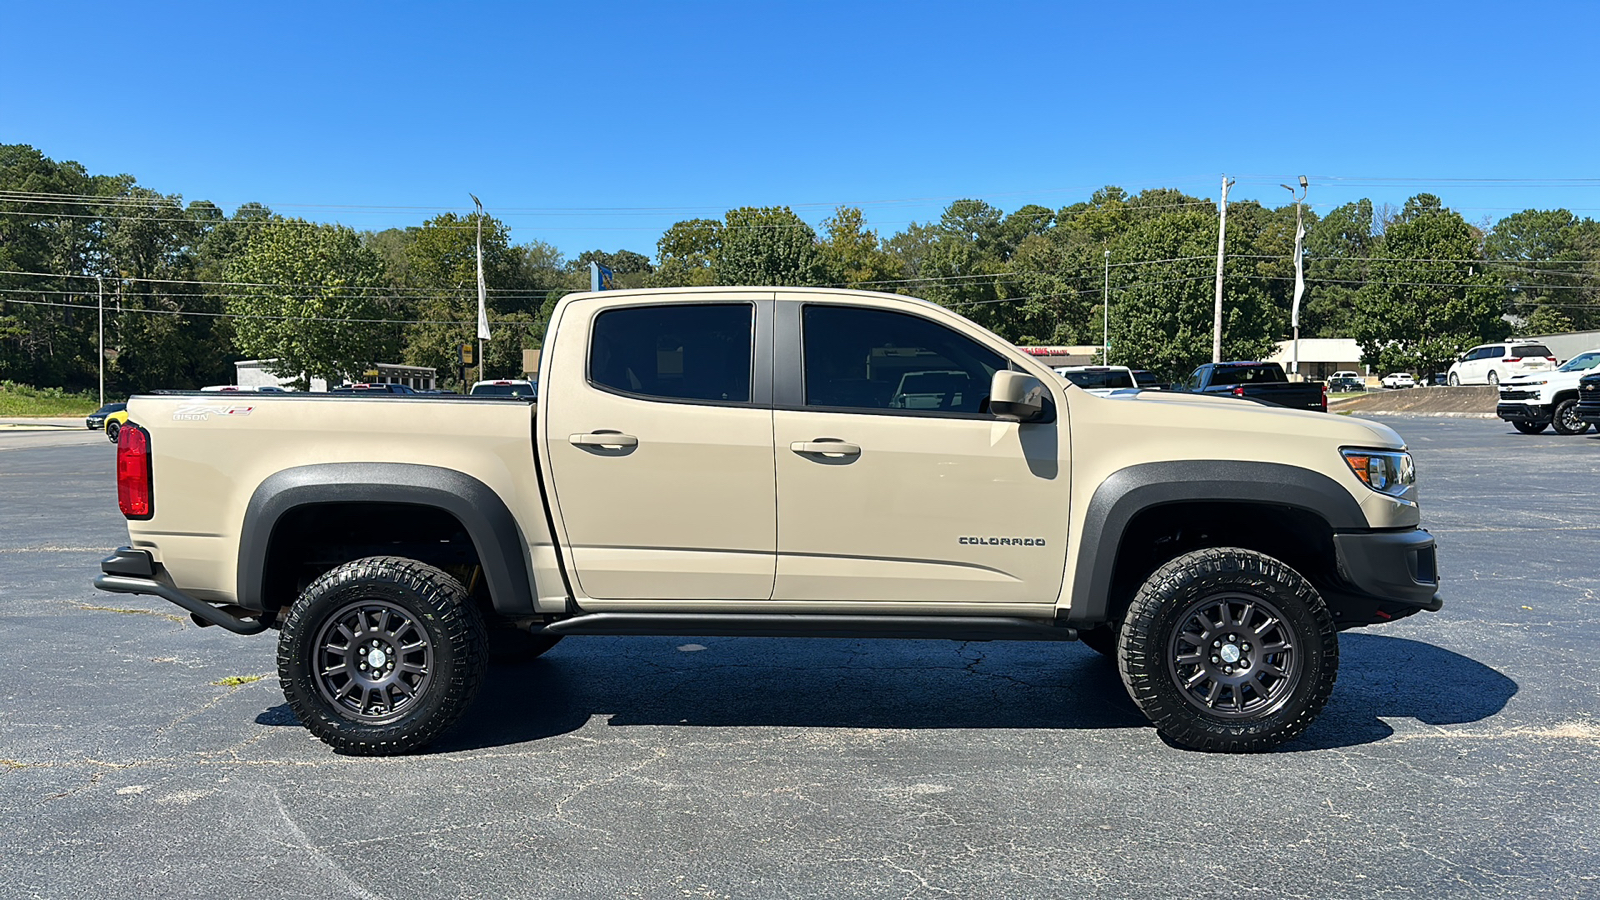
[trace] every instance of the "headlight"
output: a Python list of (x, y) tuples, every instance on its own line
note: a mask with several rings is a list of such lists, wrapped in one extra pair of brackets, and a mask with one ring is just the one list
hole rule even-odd
[(1399, 497), (1415, 484), (1415, 467), (1409, 453), (1402, 451), (1381, 451), (1357, 449), (1346, 449), (1341, 452), (1347, 464), (1355, 475), (1370, 488), (1381, 493)]

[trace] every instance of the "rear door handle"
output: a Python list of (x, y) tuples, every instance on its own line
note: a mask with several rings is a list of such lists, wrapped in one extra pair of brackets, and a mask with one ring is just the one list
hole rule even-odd
[(582, 447), (619, 448), (629, 448), (636, 447), (639, 442), (636, 436), (612, 432), (598, 432), (596, 433), (573, 434), (568, 438), (572, 445)]
[(862, 448), (856, 444), (835, 440), (819, 440), (806, 442), (793, 442), (790, 446), (792, 451), (801, 454), (815, 454), (831, 456), (859, 456)]

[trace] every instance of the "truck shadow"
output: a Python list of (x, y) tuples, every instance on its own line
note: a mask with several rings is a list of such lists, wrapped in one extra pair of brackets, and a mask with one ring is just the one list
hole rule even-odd
[[(1151, 728), (1123, 689), (1114, 665), (1083, 646), (1008, 642), (956, 644), (928, 641), (590, 637), (562, 643), (541, 659), (493, 668), (472, 710), (424, 753), (454, 752), (519, 744), (579, 730), (599, 718), (611, 726), (742, 727), (922, 729), (1066, 729)], [(1412, 718), (1431, 725), (1465, 724), (1496, 715), (1519, 689), (1515, 681), (1469, 658), (1420, 641), (1348, 632), (1341, 637), (1341, 675), (1327, 708), (1306, 735), (1282, 747), (1285, 753), (1376, 743), (1394, 733), (1385, 719)], [(262, 712), (258, 724), (297, 724), (285, 705)]]

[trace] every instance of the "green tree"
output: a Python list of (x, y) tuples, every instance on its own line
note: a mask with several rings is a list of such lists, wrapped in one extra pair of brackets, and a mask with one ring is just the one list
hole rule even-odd
[(674, 223), (657, 242), (657, 264), (649, 285), (659, 287), (704, 286), (716, 283), (715, 264), (721, 247), (723, 230), (722, 223), (712, 219), (691, 219)]
[(837, 208), (834, 215), (823, 223), (826, 235), (821, 245), (821, 263), (828, 283), (854, 288), (879, 291), (893, 291), (900, 272), (900, 263), (883, 248), (877, 232), (867, 228), (860, 208), (842, 206)]
[(1370, 265), (1368, 280), (1357, 293), (1351, 335), (1361, 343), (1365, 360), (1385, 370), (1404, 370), (1424, 374), (1443, 371), (1460, 352), (1475, 343), (1502, 338), (1511, 330), (1502, 317), (1501, 283), (1479, 260), (1478, 236), (1459, 214), (1444, 207), (1437, 196), (1422, 194), (1408, 200), (1401, 212), (1387, 225)]
[(235, 319), (236, 339), (241, 350), (255, 357), (275, 360), (274, 373), (292, 378), (296, 386), (306, 390), (313, 375), (333, 380), (368, 369), (394, 352), (388, 333), (370, 321), (393, 317), (385, 288), (382, 261), (352, 229), (335, 225), (316, 225), (303, 220), (275, 218), (254, 226), (240, 255), (228, 266), (228, 280), (235, 283), (227, 307)]
[(1505, 312), (1530, 321), (1528, 328), (1534, 333), (1544, 333), (1542, 329), (1535, 331), (1531, 321), (1537, 316), (1542, 325), (1565, 321), (1572, 327), (1590, 328), (1600, 324), (1595, 308), (1600, 295), (1595, 278), (1600, 272), (1594, 253), (1600, 246), (1600, 229), (1593, 220), (1580, 219), (1566, 209), (1541, 211), (1530, 209), (1507, 216), (1496, 223), (1485, 239), (1484, 257), (1505, 282)]
[[(406, 327), (404, 359), (407, 364), (434, 367), (446, 387), (460, 387), (457, 350), (461, 344), (477, 342), (477, 214), (462, 216), (447, 212), (410, 231), (405, 247), (406, 301), (416, 323)], [(543, 313), (546, 295), (530, 289), (525, 279), (527, 255), (510, 245), (508, 227), (488, 215), (483, 220), (483, 257), (487, 313), (491, 323), (490, 357), (502, 351), (517, 361), (512, 372), (484, 369), (489, 377), (520, 373), (521, 332), (514, 327), (503, 341), (497, 322), (510, 313), (521, 313), (536, 321)]]
[(726, 212), (714, 265), (716, 283), (728, 285), (816, 285), (826, 282), (821, 255), (815, 231), (787, 207), (742, 207)]
[(1302, 335), (1308, 337), (1338, 338), (1351, 336), (1357, 292), (1366, 279), (1371, 251), (1375, 241), (1373, 205), (1366, 199), (1338, 207), (1308, 226), (1304, 247), (1307, 291), (1302, 312)]

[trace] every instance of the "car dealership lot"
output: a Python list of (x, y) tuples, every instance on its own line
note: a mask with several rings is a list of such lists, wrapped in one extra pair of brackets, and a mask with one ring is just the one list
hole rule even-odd
[(1080, 645), (701, 638), (572, 638), (535, 663), (498, 669), (465, 721), (423, 755), (388, 759), (340, 758), (295, 725), (275, 684), (274, 641), (197, 628), (161, 599), (97, 593), (89, 584), (101, 555), (125, 540), (110, 473), (113, 448), (97, 435), (0, 434), (0, 882), (5, 896), (413, 897), (458, 896), (1112, 896), (1577, 895), (1600, 890), (1596, 819), (1600, 798), (1600, 689), (1591, 669), (1600, 647), (1600, 437), (1519, 436), (1500, 420), (1388, 417), (1418, 458), (1424, 523), (1439, 536), (1445, 610), (1342, 636), (1342, 674), (1326, 712), (1304, 737), (1267, 756), (1219, 757), (1164, 746), (1127, 698), (1111, 665)]

